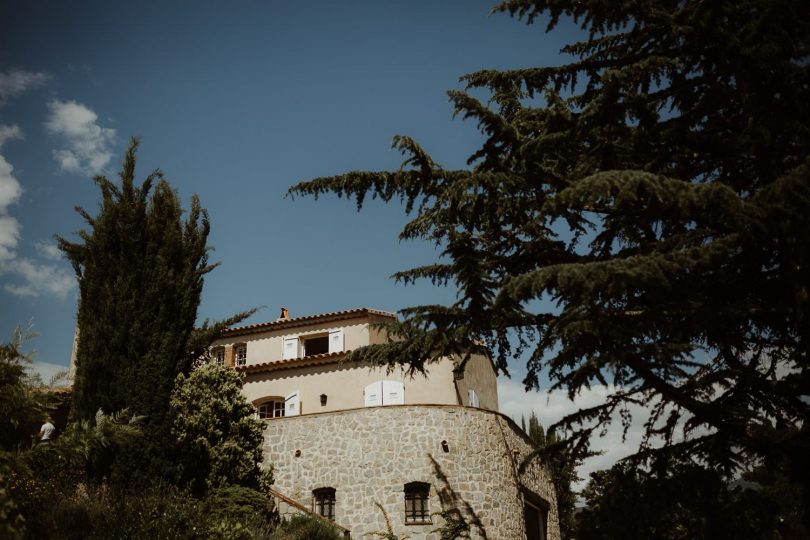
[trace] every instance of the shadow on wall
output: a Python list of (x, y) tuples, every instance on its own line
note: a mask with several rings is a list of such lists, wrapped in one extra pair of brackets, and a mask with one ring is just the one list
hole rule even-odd
[(431, 453), (427, 455), (431, 462), (436, 478), (441, 482), (442, 486), (438, 493), (442, 507), (442, 511), (436, 514), (444, 519), (444, 525), (434, 531), (441, 533), (441, 539), (470, 538), (471, 525), (484, 540), (488, 539), (486, 531), (480, 519), (470, 504), (454, 490), (438, 462), (433, 457)]

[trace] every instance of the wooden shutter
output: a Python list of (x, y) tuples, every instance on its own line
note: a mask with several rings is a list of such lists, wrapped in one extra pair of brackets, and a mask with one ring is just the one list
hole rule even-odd
[(397, 381), (384, 380), (382, 383), (382, 399), (383, 405), (391, 405), (404, 404), (404, 384)]
[(383, 404), (382, 399), (382, 394), (383, 388), (382, 381), (377, 381), (366, 386), (364, 390), (364, 405), (367, 407), (379, 406)]
[(288, 337), (283, 339), (283, 344), (282, 359), (285, 360), (290, 359), (294, 359), (298, 357), (298, 337)]
[(474, 389), (469, 389), (468, 392), (468, 406), (478, 408), (479, 406), (479, 402), (478, 397)]
[(285, 397), (285, 416), (295, 416), (300, 414), (300, 403), (299, 390), (290, 394)]
[(344, 349), (344, 338), (343, 329), (332, 331), (329, 334), (329, 348), (328, 352), (331, 353), (342, 352)]

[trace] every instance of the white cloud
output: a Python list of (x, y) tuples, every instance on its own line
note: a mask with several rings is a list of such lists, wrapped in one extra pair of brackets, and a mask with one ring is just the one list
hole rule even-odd
[(53, 150), (53, 155), (61, 170), (71, 174), (82, 175), (92, 175), (101, 173), (113, 157), (110, 147), (115, 138), (115, 129), (98, 126), (96, 113), (87, 107), (75, 101), (62, 101), (54, 99), (47, 104), (50, 112), (45, 125), (48, 132), (61, 138), (66, 148)]
[(0, 125), (0, 149), (7, 140), (18, 139), (22, 139), (22, 132), (18, 125)]
[[(21, 186), (13, 174), (14, 167), (6, 160), (4, 156), (0, 155), (0, 214), (6, 213), (7, 207), (17, 202), (21, 196), (23, 191)], [(15, 125), (0, 125), (0, 151), (6, 141), (16, 139), (22, 139), (22, 133), (19, 127)]]
[(20, 226), (18, 221), (13, 217), (4, 215), (0, 215), (0, 266), (5, 261), (14, 259), (16, 247), (17, 247), (20, 235)]
[(5, 73), (0, 73), (0, 105), (30, 89), (40, 86), (49, 80), (50, 76), (44, 73), (31, 72), (18, 69), (13, 69)]
[[(22, 187), (13, 174), (13, 166), (6, 160), (4, 156), (0, 154), (0, 262), (13, 259), (20, 235), (20, 226), (17, 220), (10, 216), (6, 215), (8, 207), (18, 202), (22, 194)], [(0, 151), (6, 141), (22, 138), (22, 133), (19, 127), (15, 125), (0, 125)]]
[[(542, 426), (546, 429), (569, 414), (603, 403), (611, 388), (600, 385), (593, 386), (590, 390), (584, 389), (572, 402), (564, 391), (544, 392), (526, 392), (522, 383), (511, 379), (498, 378), (499, 410), (520, 424), (522, 416), (527, 420), (533, 411)], [(643, 407), (632, 405), (628, 408), (634, 417), (627, 433), (626, 440), (622, 441), (622, 425), (618, 418), (608, 427), (605, 436), (601, 437), (594, 436), (591, 440), (591, 448), (596, 451), (603, 451), (604, 454), (587, 459), (577, 471), (582, 481), (575, 489), (581, 489), (588, 482), (590, 472), (609, 468), (619, 460), (637, 451), (643, 437), (643, 425), (648, 417), (648, 411)]]
[[(65, 268), (51, 264), (41, 264), (30, 259), (18, 257), (16, 252), (20, 237), (21, 226), (17, 219), (7, 214), (9, 207), (17, 203), (23, 192), (21, 185), (13, 175), (13, 166), (0, 154), (0, 276), (13, 278), (15, 282), (11, 283), (5, 282), (3, 287), (6, 291), (19, 296), (38, 296), (42, 294), (51, 294), (63, 299), (77, 286), (72, 272)], [(6, 141), (23, 138), (18, 126), (0, 125), (0, 150)], [(42, 256), (48, 259), (57, 259), (61, 256), (55, 245), (39, 242), (34, 246)]]
[(62, 253), (56, 244), (44, 242), (36, 242), (34, 246), (38, 253), (43, 257), (47, 259), (54, 260), (60, 260), (62, 257)]
[(45, 294), (50, 294), (64, 300), (76, 286), (75, 275), (65, 268), (48, 264), (39, 264), (27, 258), (18, 258), (13, 260), (0, 264), (0, 273), (10, 274), (17, 277), (21, 281), (17, 283), (7, 283), (3, 286), (7, 292), (19, 296), (28, 296), (35, 297)]

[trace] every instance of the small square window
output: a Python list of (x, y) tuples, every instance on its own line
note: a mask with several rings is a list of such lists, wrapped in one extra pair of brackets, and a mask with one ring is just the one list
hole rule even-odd
[(306, 357), (321, 354), (325, 354), (329, 352), (329, 335), (322, 336), (307, 338), (303, 339), (304, 357)]
[(267, 419), (283, 417), (285, 416), (285, 400), (278, 398), (262, 403), (258, 408), (258, 415), (260, 419)]
[(405, 524), (423, 524), (430, 523), (429, 498), (430, 484), (419, 482), (413, 482), (405, 485)]
[(313, 510), (319, 515), (331, 520), (334, 520), (335, 514), (335, 489), (327, 487), (313, 490)]

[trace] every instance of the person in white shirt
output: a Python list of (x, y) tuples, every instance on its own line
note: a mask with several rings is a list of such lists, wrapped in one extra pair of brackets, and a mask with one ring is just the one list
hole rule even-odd
[(42, 444), (46, 444), (50, 443), (51, 439), (56, 428), (55, 427), (52, 422), (52, 417), (48, 416), (45, 422), (42, 426), (40, 430), (40, 435), (41, 437), (39, 443)]

